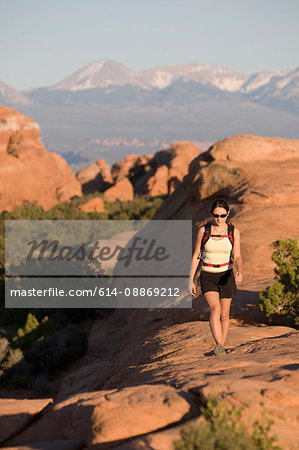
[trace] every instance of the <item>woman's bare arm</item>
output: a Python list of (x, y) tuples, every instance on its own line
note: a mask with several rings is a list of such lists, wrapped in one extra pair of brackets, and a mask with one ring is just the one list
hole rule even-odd
[(243, 282), (242, 263), (241, 251), (240, 238), (240, 234), (239, 229), (235, 227), (234, 232), (234, 244), (233, 249), (234, 259), (234, 263), (236, 267), (236, 276), (235, 278), (237, 282)]

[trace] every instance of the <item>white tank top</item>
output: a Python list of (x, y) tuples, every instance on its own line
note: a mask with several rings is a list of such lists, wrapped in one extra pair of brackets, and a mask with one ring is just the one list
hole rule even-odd
[[(232, 245), (228, 237), (219, 238), (215, 238), (210, 236), (204, 246), (203, 253), (203, 262), (210, 264), (222, 264), (230, 261), (230, 254), (232, 249)], [(232, 268), (232, 265), (230, 264), (220, 267), (216, 267), (204, 266), (202, 263), (201, 268), (202, 271), (215, 272), (221, 272), (226, 271)], [(227, 234), (228, 230), (222, 233)]]

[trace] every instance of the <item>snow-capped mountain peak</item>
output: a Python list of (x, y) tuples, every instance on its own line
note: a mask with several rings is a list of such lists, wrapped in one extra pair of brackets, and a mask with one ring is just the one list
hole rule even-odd
[(186, 82), (192, 81), (204, 84), (210, 84), (222, 90), (231, 91), (237, 91), (247, 78), (247, 76), (215, 65), (208, 65), (191, 62), (193, 63), (170, 65), (166, 65), (146, 70), (136, 73), (136, 77), (150, 88), (155, 88), (162, 89), (170, 85), (180, 79)]
[(264, 71), (256, 73), (254, 73), (248, 77), (247, 81), (246, 81), (242, 87), (241, 92), (247, 93), (257, 89), (267, 84), (275, 77), (285, 77), (292, 71), (289, 69), (281, 71)]
[(113, 60), (104, 59), (90, 63), (81, 69), (80, 69), (51, 88), (51, 90), (68, 90), (73, 91), (112, 86), (119, 86), (127, 83), (131, 76), (134, 72), (122, 64)]
[(127, 84), (134, 86), (138, 86), (144, 89), (164, 89), (180, 79), (187, 82), (192, 81), (214, 86), (222, 90), (231, 92), (239, 90), (249, 76), (229, 69), (220, 67), (213, 65), (200, 64), (195, 62), (191, 63), (170, 65), (166, 65), (144, 70), (137, 72), (130, 69), (124, 65), (113, 60), (102, 59), (89, 64), (63, 80), (51, 88), (51, 90), (68, 90), (72, 91), (96, 88), (104, 88), (110, 86), (119, 86)]
[(266, 71), (250, 74), (245, 74), (215, 65), (202, 64), (195, 62), (182, 64), (166, 65), (144, 70), (137, 72), (114, 60), (108, 59), (101, 59), (101, 60), (93, 62), (80, 69), (51, 88), (49, 90), (63, 90), (76, 91), (97, 88), (113, 88), (123, 86), (128, 84), (134, 87), (139, 87), (146, 90), (157, 89), (161, 90), (172, 85), (178, 81), (190, 82), (190, 81), (202, 84), (212, 86), (222, 91), (229, 92), (239, 92), (247, 95), (267, 85), (276, 81), (275, 89), (281, 89), (289, 84), (292, 80), (298, 76), (298, 71), (289, 69), (281, 71)]

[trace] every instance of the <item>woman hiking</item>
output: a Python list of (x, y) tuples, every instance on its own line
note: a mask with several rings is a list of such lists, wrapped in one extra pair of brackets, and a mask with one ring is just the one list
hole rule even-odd
[[(193, 279), (198, 265), (200, 263), (200, 283), (202, 292), (210, 308), (210, 326), (213, 337), (216, 343), (214, 350), (215, 355), (222, 355), (226, 353), (225, 346), (224, 348), (229, 326), (229, 314), (232, 297), (236, 295), (236, 282), (243, 282), (242, 267), (242, 261), (240, 247), (240, 233), (237, 227), (233, 226), (227, 219), (230, 211), (228, 203), (222, 199), (216, 199), (211, 206), (211, 214), (212, 220), (200, 228), (198, 234), (195, 246), (195, 250), (192, 261), (189, 283), (189, 291), (193, 294), (197, 293)], [(234, 258), (234, 263), (236, 267), (236, 275), (234, 275), (232, 264), (232, 253)]]

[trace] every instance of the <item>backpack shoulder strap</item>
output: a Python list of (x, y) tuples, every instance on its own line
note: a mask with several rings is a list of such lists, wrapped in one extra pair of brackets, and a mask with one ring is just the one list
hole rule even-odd
[(203, 250), (205, 244), (209, 238), (211, 234), (211, 227), (212, 223), (211, 222), (207, 222), (205, 225), (205, 229), (201, 240), (201, 248), (199, 256), (198, 254), (198, 259), (201, 258)]
[(228, 235), (231, 242), (232, 246), (234, 245), (234, 225), (230, 222), (228, 222)]
[(228, 233), (229, 239), (232, 245), (232, 249), (230, 255), (230, 260), (231, 266), (233, 263), (233, 254), (234, 236), (234, 225), (230, 222), (228, 222)]

